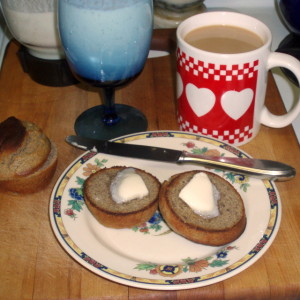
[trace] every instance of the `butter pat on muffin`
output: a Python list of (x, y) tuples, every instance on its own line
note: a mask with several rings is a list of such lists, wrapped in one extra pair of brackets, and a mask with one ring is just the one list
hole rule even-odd
[(140, 224), (149, 220), (158, 208), (158, 198), (160, 187), (160, 183), (156, 177), (146, 171), (136, 168), (131, 168), (115, 166), (115, 167), (101, 169), (86, 179), (84, 186), (84, 198), (87, 206), (94, 217), (104, 226), (114, 228), (129, 228)]
[[(246, 216), (243, 201), (240, 195), (231, 184), (221, 177), (213, 173), (204, 171), (188, 171), (173, 176), (162, 184), (159, 199), (159, 208), (162, 215), (167, 224), (173, 231), (194, 242), (212, 246), (219, 246), (227, 244), (238, 238), (244, 231), (246, 224)], [(199, 173), (204, 173), (210, 181), (211, 188), (207, 188), (207, 184), (199, 183), (197, 177)], [(199, 203), (195, 205), (195, 201), (204, 201), (204, 205)], [(188, 201), (190, 197), (195, 197), (192, 202)], [(187, 187), (188, 193), (182, 192)], [(202, 197), (213, 197), (208, 200)], [(206, 190), (201, 194), (203, 186)], [(192, 181), (196, 182), (195, 187)], [(207, 189), (211, 190), (207, 194)], [(192, 183), (192, 187), (188, 186)]]

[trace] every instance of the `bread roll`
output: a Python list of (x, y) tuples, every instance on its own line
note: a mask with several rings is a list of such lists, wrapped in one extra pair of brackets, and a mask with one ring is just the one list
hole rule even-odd
[(49, 139), (36, 124), (28, 121), (21, 121), (12, 116), (0, 123), (0, 190), (22, 193), (34, 193), (44, 188), (49, 183), (53, 176), (57, 165), (57, 150), (55, 144), (49, 140)]
[[(121, 167), (117, 166), (115, 167), (101, 169), (89, 177), (84, 184), (84, 197), (86, 205), (97, 220), (106, 227), (117, 228), (130, 228), (136, 225), (138, 225), (149, 220), (158, 208), (158, 197), (160, 186), (159, 181), (151, 174), (136, 168), (133, 169), (142, 179), (146, 186), (149, 193), (146, 196), (121, 203), (116, 202), (112, 197), (111, 186), (112, 182), (121, 171), (127, 169), (126, 167)], [(136, 187), (132, 185), (131, 189), (135, 189)]]
[(178, 196), (182, 189), (193, 177), (196, 173), (204, 171), (189, 171), (172, 176), (169, 180), (164, 182), (161, 189), (159, 197), (159, 208), (162, 215), (169, 227), (177, 233), (188, 239), (197, 243), (213, 246), (220, 246), (231, 242), (238, 238), (244, 231), (246, 224), (246, 216), (243, 201), (240, 195), (231, 184), (221, 177), (213, 173), (205, 172), (211, 182), (219, 192), (219, 198), (218, 203), (219, 215), (211, 218), (204, 217), (194, 212), (189, 205)]

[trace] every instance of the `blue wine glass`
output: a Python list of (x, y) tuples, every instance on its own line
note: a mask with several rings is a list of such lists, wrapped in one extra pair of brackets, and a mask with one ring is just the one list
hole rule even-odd
[(150, 47), (153, 27), (153, 5), (151, 0), (59, 0), (58, 5), (58, 22), (61, 41), (70, 67), (76, 77), (81, 81), (100, 88), (100, 92), (103, 104), (89, 109), (81, 114), (75, 122), (74, 128), (77, 135), (107, 140), (122, 135), (147, 130), (147, 120), (143, 114), (135, 108), (124, 104), (115, 104), (114, 97), (116, 88), (124, 85), (135, 79), (141, 72), (146, 62)]

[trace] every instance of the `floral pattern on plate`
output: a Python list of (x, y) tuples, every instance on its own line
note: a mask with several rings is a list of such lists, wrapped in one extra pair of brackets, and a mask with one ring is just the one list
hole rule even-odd
[(234, 246), (227, 246), (216, 253), (215, 255), (200, 259), (193, 259), (189, 257), (185, 259), (182, 259), (182, 264), (170, 265), (160, 265), (152, 263), (148, 263), (138, 264), (135, 268), (139, 270), (145, 270), (150, 272), (150, 274), (158, 274), (162, 276), (169, 277), (174, 277), (178, 275), (182, 272), (188, 272), (197, 273), (209, 267), (221, 267), (226, 265), (230, 262), (224, 258), (228, 257), (227, 256), (229, 251), (233, 250), (238, 248)]
[[(184, 289), (204, 286), (221, 281), (237, 274), (247, 268), (263, 255), (274, 240), (280, 224), (281, 216), (281, 202), (275, 186), (273, 182), (250, 178), (216, 170), (211, 170), (222, 176), (233, 184), (240, 193), (245, 203), (247, 219), (247, 226), (243, 235), (233, 243), (220, 248), (195, 244), (180, 237), (168, 229), (158, 212), (147, 222), (131, 229), (125, 230), (116, 230), (105, 228), (94, 219), (85, 206), (82, 191), (82, 187), (86, 178), (92, 173), (101, 168), (122, 165), (137, 167), (148, 171), (157, 176), (160, 181), (166, 180), (173, 174), (196, 168), (204, 169), (200, 166), (187, 166), (172, 164), (167, 164), (123, 158), (91, 152), (87, 152), (73, 162), (60, 177), (52, 192), (49, 210), (52, 228), (59, 242), (63, 247), (76, 261), (96, 274), (116, 282), (136, 287), (150, 289)], [(171, 148), (181, 150), (185, 148), (194, 153), (218, 154), (228, 156), (248, 157), (248, 155), (236, 148), (217, 140), (190, 133), (171, 131), (160, 131), (133, 134), (114, 140), (120, 142), (141, 144)]]

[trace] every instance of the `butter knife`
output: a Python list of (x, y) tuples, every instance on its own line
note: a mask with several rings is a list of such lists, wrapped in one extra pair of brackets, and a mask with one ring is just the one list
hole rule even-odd
[(184, 151), (158, 147), (132, 144), (107, 141), (100, 140), (71, 135), (66, 138), (66, 142), (75, 147), (85, 150), (89, 150), (97, 152), (140, 159), (152, 160), (171, 163), (193, 163), (202, 165), (206, 167), (230, 171), (236, 173), (261, 179), (276, 180), (287, 180), (293, 178), (297, 171), (292, 167), (284, 163), (268, 160), (233, 157), (210, 156), (204, 155), (197, 155)]

